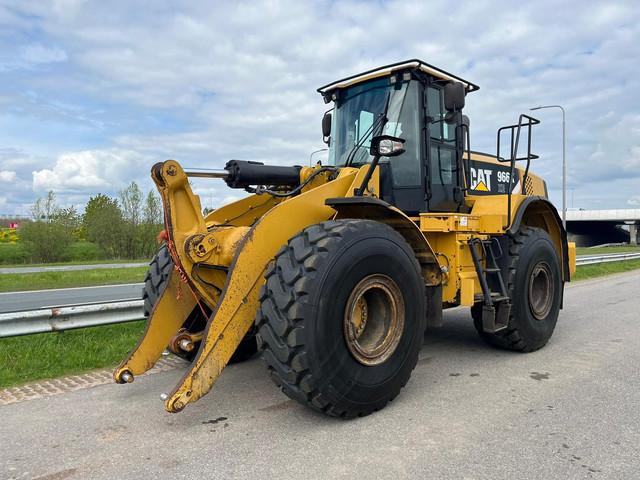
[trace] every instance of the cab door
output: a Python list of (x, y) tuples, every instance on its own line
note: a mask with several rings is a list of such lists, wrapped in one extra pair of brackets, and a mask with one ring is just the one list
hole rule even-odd
[(381, 182), (381, 189), (383, 193), (383, 199), (391, 203), (409, 215), (414, 215), (425, 210), (424, 158), (425, 154), (422, 139), (423, 111), (422, 104), (423, 92), (422, 85), (416, 81), (405, 82), (407, 90), (401, 105), (390, 106), (388, 114), (389, 119), (384, 128), (383, 134), (399, 137), (405, 140), (404, 146), (405, 152), (398, 156), (388, 159), (384, 158), (380, 160)]
[(455, 125), (451, 125), (444, 121), (445, 112), (443, 98), (443, 88), (434, 82), (426, 87), (427, 127), (426, 141), (428, 154), (427, 161), (427, 207), (429, 212), (457, 212), (463, 203), (461, 186), (462, 176), (458, 170), (459, 163), (458, 159), (459, 151)]

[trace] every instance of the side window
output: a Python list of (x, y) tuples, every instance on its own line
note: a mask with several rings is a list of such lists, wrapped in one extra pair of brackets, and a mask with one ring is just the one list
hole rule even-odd
[(430, 187), (428, 206), (429, 211), (455, 211), (459, 206), (455, 195), (459, 180), (457, 159), (456, 131), (455, 126), (444, 121), (446, 112), (443, 106), (443, 90), (436, 85), (428, 86), (427, 95), (427, 115), (434, 121), (430, 125), (428, 172)]
[(453, 184), (453, 177), (455, 166), (455, 158), (454, 151), (448, 148), (443, 148), (434, 144), (431, 148), (430, 163), (431, 181), (432, 185), (441, 185), (445, 186)]
[(451, 144), (455, 144), (455, 127), (443, 121), (446, 112), (444, 111), (443, 102), (443, 90), (433, 87), (428, 87), (427, 92), (428, 115), (437, 123), (431, 123), (429, 127), (430, 133), (430, 137), (434, 140)]
[(361, 141), (368, 131), (368, 136), (367, 140), (363, 143), (363, 147), (369, 148), (371, 141), (371, 133), (369, 130), (373, 124), (374, 118), (374, 114), (365, 110), (362, 110), (358, 120), (356, 120), (356, 143)]
[[(428, 116), (437, 121), (442, 118), (442, 106), (440, 96), (440, 90), (432, 87), (428, 87), (427, 94)], [(429, 124), (430, 138), (437, 140), (442, 140), (442, 122), (438, 122)]]
[(420, 138), (420, 109), (416, 108), (419, 103), (419, 90), (416, 82), (411, 82), (409, 86), (396, 122), (390, 121), (385, 125), (384, 134), (399, 137), (405, 140), (404, 147), (406, 152), (394, 158), (390, 161), (394, 187), (414, 187), (422, 185)]

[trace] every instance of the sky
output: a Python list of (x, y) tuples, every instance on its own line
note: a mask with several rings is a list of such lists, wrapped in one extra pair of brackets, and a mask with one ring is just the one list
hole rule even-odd
[[(480, 85), (480, 90), (467, 97), (465, 112), (471, 119), (471, 149), (494, 153), (497, 127), (516, 122), (518, 115), (537, 105), (562, 104), (567, 113), (568, 208), (640, 208), (640, 6), (636, 2), (593, 2), (581, 0), (521, 2), (476, 1), (363, 1), (167, 2), (58, 0), (54, 1), (0, 0), (0, 214), (27, 214), (35, 199), (53, 190), (62, 206), (76, 206), (81, 212), (88, 197), (99, 192), (114, 195), (133, 180), (146, 192), (153, 187), (148, 173), (153, 163), (174, 157), (187, 167), (221, 168), (231, 158), (286, 165), (308, 164), (310, 152), (322, 148), (321, 117), (327, 107), (315, 89), (336, 79), (390, 63), (417, 57)], [(547, 179), (551, 201), (561, 205), (562, 134), (560, 110), (551, 109), (534, 112), (543, 121), (534, 132), (533, 151), (542, 157), (534, 162), (531, 170)], [(218, 180), (199, 181), (194, 186), (204, 206), (215, 207), (243, 194)]]

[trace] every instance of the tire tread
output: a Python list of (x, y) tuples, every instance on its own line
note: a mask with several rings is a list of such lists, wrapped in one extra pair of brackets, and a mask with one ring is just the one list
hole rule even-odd
[[(305, 343), (303, 304), (310, 291), (310, 286), (317, 273), (318, 268), (335, 244), (351, 229), (369, 228), (373, 225), (381, 225), (377, 222), (358, 220), (331, 220), (310, 226), (295, 236), (279, 250), (265, 273), (265, 283), (260, 293), (260, 307), (257, 312), (256, 324), (258, 347), (272, 379), (285, 395), (302, 403), (316, 411), (340, 418), (350, 418), (367, 415), (381, 409), (398, 394), (400, 389), (405, 386), (417, 362), (417, 354), (406, 378), (401, 383), (400, 387), (383, 402), (363, 406), (356, 410), (347, 410), (334, 403), (324, 394), (320, 384), (322, 379), (314, 377), (309, 366)], [(413, 257), (416, 270), (421, 271), (417, 260)], [(390, 232), (405, 240), (396, 232), (389, 227)]]

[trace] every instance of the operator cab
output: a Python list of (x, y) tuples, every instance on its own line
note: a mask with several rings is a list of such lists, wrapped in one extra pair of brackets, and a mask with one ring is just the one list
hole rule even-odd
[(458, 212), (467, 210), (464, 200), (462, 158), (469, 121), (461, 114), (466, 93), (478, 90), (478, 86), (420, 60), (411, 60), (382, 67), (340, 80), (318, 89), (327, 103), (333, 102), (334, 108), (326, 113), (322, 123), (325, 142), (329, 145), (329, 164), (340, 167), (361, 165), (372, 162), (371, 145), (373, 137), (386, 136), (401, 140), (403, 151), (392, 158), (383, 157), (379, 159), (381, 199), (410, 214), (422, 212)]

